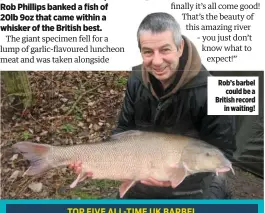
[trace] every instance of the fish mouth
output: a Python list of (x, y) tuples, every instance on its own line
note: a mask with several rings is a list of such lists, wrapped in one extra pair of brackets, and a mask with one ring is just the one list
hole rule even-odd
[(227, 166), (219, 168), (216, 169), (216, 175), (218, 176), (219, 173), (223, 173), (227, 172), (231, 170), (231, 172), (235, 175), (234, 169), (233, 169), (231, 165), (229, 166)]

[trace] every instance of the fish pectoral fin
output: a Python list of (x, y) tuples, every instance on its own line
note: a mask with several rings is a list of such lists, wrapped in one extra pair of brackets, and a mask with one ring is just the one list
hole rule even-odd
[(81, 176), (81, 172), (77, 177), (72, 183), (70, 186), (70, 188), (74, 188), (77, 184), (78, 183)]
[(85, 174), (80, 178), (79, 182), (81, 182), (88, 178), (89, 177)]
[(171, 186), (172, 188), (176, 188), (177, 186), (181, 184), (186, 177), (187, 176), (187, 172), (185, 168), (183, 167), (178, 167), (176, 168), (171, 168), (169, 172), (170, 172), (170, 176)]
[(86, 179), (87, 177), (87, 173), (85, 172), (80, 172), (76, 179), (74, 180), (70, 186), (70, 188), (72, 188), (76, 187), (77, 184), (82, 181)]
[(123, 181), (123, 182), (119, 188), (120, 199), (121, 198), (122, 198), (130, 188), (134, 185), (136, 181), (130, 180), (125, 180), (127, 181)]

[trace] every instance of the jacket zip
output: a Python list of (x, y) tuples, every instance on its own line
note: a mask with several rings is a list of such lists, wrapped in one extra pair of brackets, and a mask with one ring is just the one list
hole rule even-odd
[(162, 107), (162, 102), (159, 101), (157, 106), (156, 111), (154, 122), (155, 124), (160, 113), (160, 111)]

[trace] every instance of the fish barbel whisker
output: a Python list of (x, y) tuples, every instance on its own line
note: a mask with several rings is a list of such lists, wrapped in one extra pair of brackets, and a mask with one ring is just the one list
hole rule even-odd
[(235, 172), (231, 164), (230, 168), (233, 174), (234, 176), (235, 174)]

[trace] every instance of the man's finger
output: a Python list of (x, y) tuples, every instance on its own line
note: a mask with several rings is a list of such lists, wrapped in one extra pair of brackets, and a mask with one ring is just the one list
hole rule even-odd
[(171, 182), (164, 182), (162, 183), (164, 187), (168, 187), (171, 186)]
[(149, 180), (144, 180), (140, 182), (144, 184), (146, 185), (153, 186), (163, 186), (163, 183), (158, 181), (155, 181), (151, 179), (147, 179)]
[(80, 167), (82, 163), (81, 161), (76, 161), (78, 162), (73, 162), (68, 165), (69, 168), (73, 169), (77, 167)]
[(89, 171), (88, 170), (87, 175), (88, 177), (92, 177), (93, 175), (93, 173)]
[(148, 179), (149, 181), (150, 182), (156, 185), (160, 185), (164, 182), (158, 181), (156, 179), (150, 178)]
[(145, 180), (139, 182), (143, 183), (142, 184), (150, 186), (154, 186), (154, 184), (153, 183), (149, 181), (143, 181)]
[(76, 167), (81, 167), (82, 163), (81, 161), (77, 161), (75, 164)]
[(75, 170), (75, 173), (79, 174), (81, 171), (81, 167), (77, 167)]
[(152, 184), (158, 186), (162, 186), (160, 187), (164, 186), (164, 182), (160, 181), (155, 180), (157, 179), (149, 178), (148, 181)]
[(162, 181), (158, 181), (152, 178), (147, 179), (149, 180), (145, 180), (141, 181), (141, 183), (147, 185), (151, 186), (155, 186), (166, 187), (171, 186), (171, 183), (168, 181), (164, 182)]

